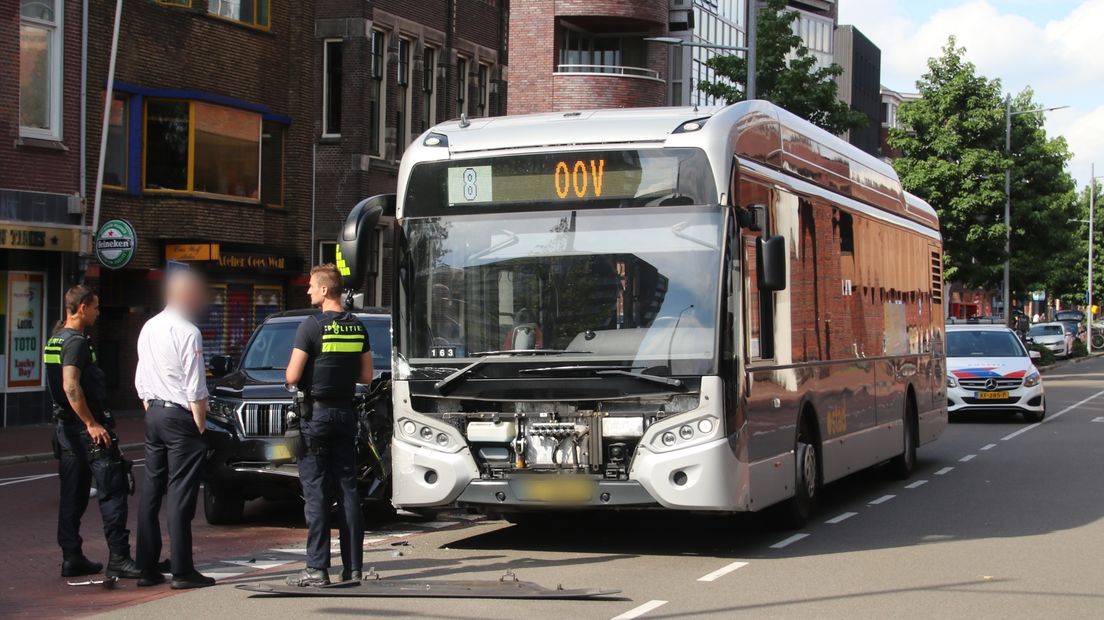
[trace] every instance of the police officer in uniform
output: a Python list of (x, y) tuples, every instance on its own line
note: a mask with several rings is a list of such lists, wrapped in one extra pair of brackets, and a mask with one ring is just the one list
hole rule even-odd
[(97, 295), (88, 287), (78, 285), (68, 289), (64, 299), (66, 317), (47, 342), (44, 351), (47, 384), (53, 400), (56, 423), (55, 450), (59, 459), (60, 498), (57, 535), (63, 554), (61, 575), (67, 577), (99, 573), (103, 567), (101, 563), (91, 561), (83, 555), (80, 522), (89, 501), (91, 482), (95, 477), (104, 530), (110, 553), (106, 574), (110, 577), (136, 579), (142, 575), (130, 555), (129, 534), (127, 527), (129, 483), (129, 464), (123, 459), (114, 430), (114, 420), (105, 409), (106, 393), (105, 374), (96, 364), (96, 355), (85, 332), (98, 318), (99, 302)]
[(309, 400), (301, 409), (301, 432), (307, 452), (299, 458), (298, 467), (305, 500), (305, 515), (308, 527), (307, 568), (287, 579), (289, 585), (312, 586), (329, 584), (330, 559), (329, 489), (336, 487), (341, 511), (338, 525), (341, 537), (342, 581), (359, 580), (362, 575), (362, 544), (364, 527), (355, 474), (357, 418), (353, 403), (357, 383), (370, 383), (374, 377), (369, 339), (361, 321), (342, 307), (342, 277), (332, 263), (312, 268), (308, 293), (312, 305), (321, 307), (321, 314), (309, 317), (300, 325), (286, 373), (287, 383), (298, 387)]

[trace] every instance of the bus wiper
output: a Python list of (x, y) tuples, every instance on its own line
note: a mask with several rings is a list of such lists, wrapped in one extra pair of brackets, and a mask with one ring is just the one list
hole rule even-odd
[[(528, 355), (543, 355), (564, 353), (564, 350), (548, 349), (512, 349), (508, 350), (475, 352), (470, 355), (480, 358), (474, 362), (457, 370), (448, 376), (433, 385), (442, 395), (446, 395), (451, 391), (449, 385), (457, 385), (465, 379), (469, 373), (482, 366), (488, 361), (497, 357), (504, 357)], [(587, 351), (572, 351), (572, 353), (591, 353)]]
[(639, 368), (642, 366), (633, 366), (627, 365), (623, 366), (611, 365), (566, 365), (562, 366), (557, 366), (537, 368), (532, 368), (520, 370), (518, 374), (529, 374), (549, 372), (578, 371), (622, 370), (630, 370), (634, 368)]
[(611, 370), (595, 371), (599, 375), (612, 375), (625, 376), (673, 387), (684, 387), (684, 381), (674, 378), (640, 372), (636, 372), (620, 369), (609, 369)]

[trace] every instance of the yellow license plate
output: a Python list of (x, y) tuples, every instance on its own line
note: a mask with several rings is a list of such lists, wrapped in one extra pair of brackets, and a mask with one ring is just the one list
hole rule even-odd
[(269, 446), (267, 450), (269, 460), (277, 461), (282, 460), (291, 460), (291, 456), (290, 451), (286, 444), (281, 442)]
[(594, 485), (590, 479), (564, 476), (553, 476), (546, 480), (542, 479), (522, 481), (519, 496), (524, 500), (561, 504), (570, 504), (585, 503), (593, 497)]
[(980, 400), (1003, 400), (1009, 398), (1009, 392), (979, 392), (976, 397)]

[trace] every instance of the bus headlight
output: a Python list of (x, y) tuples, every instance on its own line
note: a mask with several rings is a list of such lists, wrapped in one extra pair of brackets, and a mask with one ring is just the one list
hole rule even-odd
[(955, 377), (951, 375), (947, 375), (947, 388), (958, 388), (958, 382)]
[(423, 420), (420, 415), (418, 420), (405, 417), (399, 419), (396, 425), (398, 438), (413, 444), (439, 451), (448, 452), (455, 452), (464, 447), (465, 443), (457, 430), (444, 422)]
[(1024, 387), (1028, 387), (1029, 388), (1037, 386), (1041, 381), (1041, 374), (1036, 370), (1034, 370), (1026, 376), (1023, 383)]
[(671, 450), (680, 449), (704, 443), (721, 437), (722, 425), (720, 419), (710, 413), (703, 413), (699, 410), (687, 412), (653, 424), (646, 432), (642, 445), (646, 445), (654, 452), (666, 452)]

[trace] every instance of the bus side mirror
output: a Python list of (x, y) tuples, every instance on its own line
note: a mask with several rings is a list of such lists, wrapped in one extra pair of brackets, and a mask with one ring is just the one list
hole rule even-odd
[(382, 215), (395, 215), (396, 201), (396, 194), (381, 194), (363, 200), (354, 207), (347, 217), (338, 240), (338, 267), (346, 281), (349, 288), (356, 288), (362, 283), (369, 270), (368, 265), (370, 257), (374, 255), (376, 239), (375, 231)]
[(760, 290), (773, 292), (785, 290), (787, 278), (786, 265), (786, 238), (778, 234), (764, 239), (760, 237), (757, 242), (759, 285)]
[(210, 359), (209, 366), (212, 376), (218, 378), (228, 375), (233, 369), (233, 361), (231, 357), (227, 356), (214, 356)]

